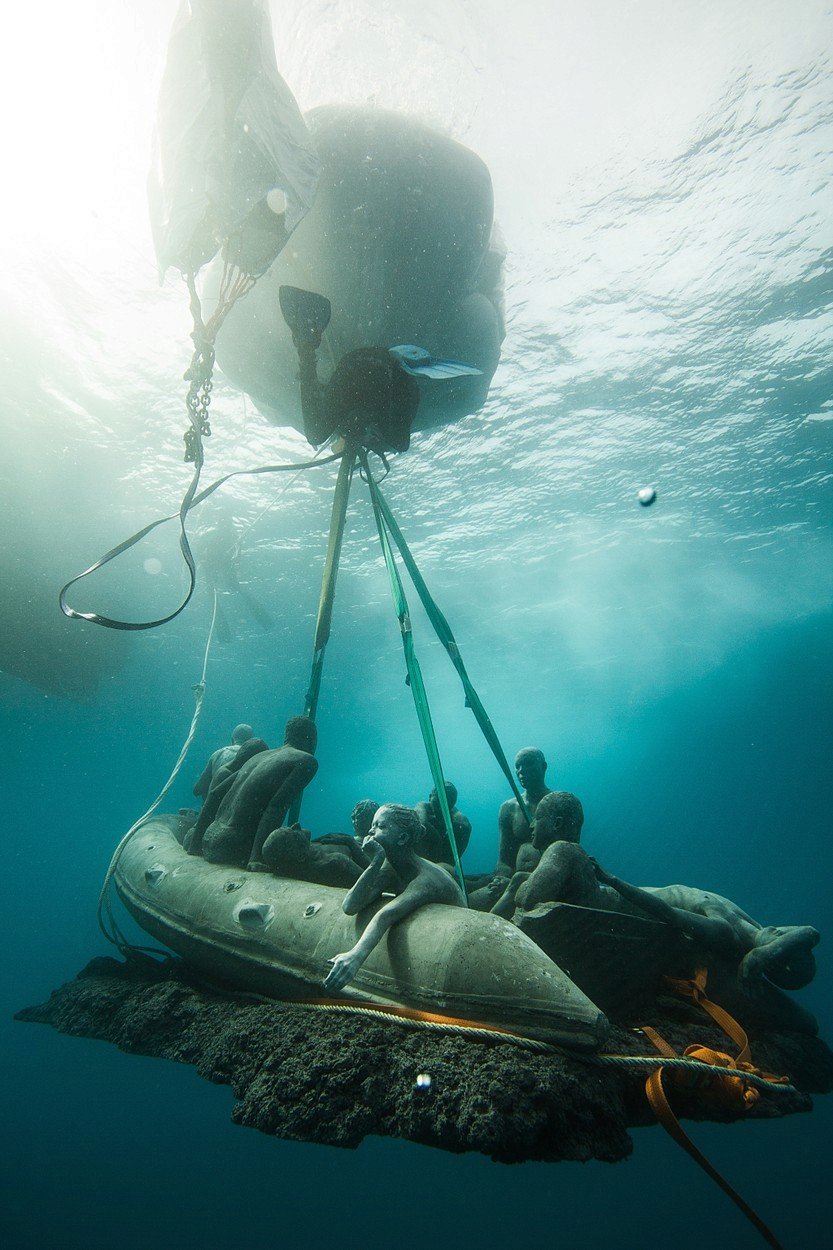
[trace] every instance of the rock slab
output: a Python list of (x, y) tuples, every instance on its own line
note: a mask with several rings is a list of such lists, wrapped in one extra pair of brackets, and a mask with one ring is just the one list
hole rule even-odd
[[(62, 1033), (109, 1041), (123, 1050), (194, 1065), (204, 1079), (230, 1086), (236, 1099), (232, 1114), (234, 1122), (278, 1137), (355, 1148), (368, 1135), (399, 1137), (454, 1152), (478, 1151), (499, 1162), (621, 1160), (633, 1150), (628, 1128), (655, 1123), (644, 1094), (645, 1071), (601, 1065), (567, 1052), (535, 1054), (508, 1042), (486, 1041), (406, 1027), (396, 1022), (241, 995), (200, 981), (182, 961), (118, 960), (102, 957), (93, 960), (74, 980), (55, 990), (47, 1003), (18, 1012), (17, 1020), (50, 1024)], [(809, 1094), (833, 1089), (833, 1055), (821, 1039), (799, 1034), (750, 1035), (754, 1063), (763, 1069), (789, 1075), (798, 1092), (764, 1092), (746, 1118), (773, 1117), (812, 1109)], [(638, 1022), (652, 1025), (680, 1052), (694, 1042), (733, 1053), (730, 1041), (689, 1004), (662, 995)], [(651, 1046), (625, 1020), (614, 1025), (605, 1053), (653, 1054)], [(676, 1113), (690, 1118), (731, 1120), (735, 1114), (673, 1095)]]

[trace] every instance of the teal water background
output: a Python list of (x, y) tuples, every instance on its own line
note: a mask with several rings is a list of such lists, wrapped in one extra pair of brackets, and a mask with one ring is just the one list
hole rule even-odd
[[(624, 878), (649, 885), (681, 881), (726, 893), (766, 923), (812, 923), (822, 931), (817, 982), (800, 995), (833, 1037), (830, 992), (833, 653), (831, 489), (833, 178), (833, 14), (826, 4), (545, 5), (504, 5), (290, 4), (274, 15), (279, 65), (305, 108), (329, 98), (357, 98), (432, 112), (489, 161), (507, 250), (507, 341), (490, 402), (478, 416), (419, 439), (394, 465), (386, 491), (508, 751), (539, 744), (550, 762), (548, 781), (583, 798), (587, 849)], [(155, 90), (174, 4), (87, 4), (19, 16), (3, 51), (10, 181), (2, 232), (3, 478), (2, 629), (35, 685), (0, 677), (7, 849), (2, 1034), (6, 1078), (3, 1243), (18, 1248), (226, 1247), (240, 1241), (310, 1247), (500, 1246), (529, 1237), (568, 1247), (701, 1246), (760, 1244), (729, 1203), (658, 1130), (638, 1130), (628, 1163), (513, 1167), (372, 1139), (354, 1153), (270, 1140), (230, 1125), (231, 1091), (202, 1083), (192, 1071), (10, 1021), (106, 948), (95, 925), (95, 899), (114, 844), (162, 786), (188, 728), (212, 603), (204, 585), (184, 618), (105, 654), (93, 627), (70, 623), (76, 650), (64, 664), (56, 586), (140, 524), (175, 504), (181, 486), (182, 379), (189, 328), (181, 285), (156, 286), (143, 194)], [(196, 528), (229, 513), (245, 531), (240, 574), (277, 620), (265, 634), (230, 600), (233, 641), (213, 647), (199, 737), (170, 805), (184, 804), (205, 757), (244, 718), (271, 742), (304, 699), (333, 473), (285, 486), (256, 481), (207, 504)], [(303, 805), (314, 833), (343, 828), (356, 798), (419, 800), (430, 790), (368, 503), (356, 484), (319, 714), (321, 770)], [(729, 1127), (693, 1125), (692, 1136), (791, 1248), (825, 1246), (830, 1229), (831, 1101), (820, 1097), (812, 1115)], [(446, 770), (474, 827), (468, 868), (491, 868), (504, 783), (479, 737), (447, 661), (415, 607), (414, 624)], [(154, 614), (182, 585), (173, 535), (163, 535), (77, 599), (78, 606)], [(251, 404), (218, 379), (209, 473), (305, 454), (300, 437), (264, 426)], [(80, 701), (54, 691), (75, 672), (101, 672), (99, 687)], [(636, 489), (655, 483), (658, 503), (640, 509)]]

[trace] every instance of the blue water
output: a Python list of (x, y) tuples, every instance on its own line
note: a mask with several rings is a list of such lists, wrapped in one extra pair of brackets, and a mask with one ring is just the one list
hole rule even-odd
[[(799, 996), (833, 1038), (830, 992), (833, 673), (832, 341), (833, 337), (833, 12), (827, 3), (516, 4), (480, 4), (287, 4), (273, 14), (281, 68), (305, 108), (335, 97), (432, 110), (489, 162), (508, 250), (506, 347), (489, 403), (479, 415), (425, 437), (395, 463), (385, 492), (449, 621), (507, 752), (538, 744), (549, 758), (549, 784), (581, 795), (587, 849), (623, 878), (647, 885), (681, 881), (726, 893), (765, 923), (813, 923), (822, 933), (816, 982)], [(353, 1153), (272, 1140), (231, 1126), (232, 1094), (185, 1069), (10, 1020), (107, 948), (95, 925), (96, 896), (114, 844), (163, 785), (189, 726), (212, 604), (203, 586), (186, 616), (108, 656), (93, 628), (57, 617), (56, 586), (148, 518), (170, 509), (186, 479), (180, 457), (188, 326), (182, 287), (156, 284), (143, 197), (155, 89), (174, 3), (156, 0), (143, 7), (88, 1), (20, 16), (3, 87), (14, 86), (8, 160), (13, 176), (2, 243), (2, 631), (14, 643), (18, 676), (0, 676), (6, 839), (3, 1011), (3, 1245), (53, 1250), (221, 1250), (232, 1245), (495, 1248), (530, 1239), (577, 1249), (762, 1245), (744, 1219), (658, 1128), (634, 1132), (634, 1157), (621, 1165), (506, 1166), (374, 1138)], [(233, 641), (212, 646), (199, 736), (168, 804), (184, 804), (206, 757), (242, 718), (272, 742), (304, 699), (333, 476), (329, 471), (286, 488), (258, 480), (206, 505), (200, 526), (225, 509), (245, 528), (240, 574), (277, 620), (265, 635), (230, 601)], [(319, 712), (321, 769), (303, 804), (314, 833), (343, 828), (358, 797), (417, 802), (430, 789), (368, 503), (356, 484)], [(694, 1124), (691, 1135), (790, 1248), (826, 1247), (833, 1215), (829, 1175), (833, 1099), (819, 1098), (812, 1115), (725, 1127)], [(466, 710), (448, 662), (414, 608), (415, 631), (446, 769), (475, 828), (466, 867), (491, 868), (504, 783)], [(218, 378), (209, 473), (304, 454), (300, 437), (266, 427), (239, 394)], [(152, 615), (174, 600), (181, 583), (174, 536), (161, 536), (77, 603)], [(62, 698), (54, 674), (89, 673), (86, 699)], [(639, 508), (635, 491), (649, 481), (659, 490), (653, 508)], [(36, 23), (47, 17), (56, 39), (46, 47)]]

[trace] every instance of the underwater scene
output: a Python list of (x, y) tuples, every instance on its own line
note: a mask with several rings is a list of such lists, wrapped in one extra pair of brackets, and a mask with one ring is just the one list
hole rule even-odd
[(6, 15), (0, 59), (5, 146), (0, 285), (0, 708), (9, 869), (4, 909), (2, 1246), (20, 1250), (218, 1250), (245, 1245), (376, 1250), (542, 1243), (576, 1250), (830, 1245), (833, 856), (833, 5), (825, 0), (444, 0), (46, 0)]

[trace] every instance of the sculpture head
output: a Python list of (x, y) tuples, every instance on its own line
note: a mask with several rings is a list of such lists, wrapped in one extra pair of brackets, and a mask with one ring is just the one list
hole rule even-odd
[(787, 929), (766, 928), (760, 932), (759, 939), (768, 932), (777, 935), (790, 934), (793, 940), (787, 953), (780, 957), (768, 957), (763, 970), (766, 978), (781, 989), (793, 991), (803, 988), (813, 980), (816, 970), (816, 964), (812, 949), (820, 940), (820, 933), (811, 926), (798, 926)]
[(521, 785), (526, 789), (536, 790), (544, 787), (544, 779), (548, 765), (542, 751), (537, 748), (522, 748), (515, 757), (515, 770)]
[(416, 813), (413, 809), (400, 804), (384, 804), (375, 812), (369, 835), (387, 850), (399, 848), (414, 848), (422, 832), (422, 825)]
[(244, 723), (240, 723), (233, 729), (230, 742), (234, 745), (240, 745), (253, 737), (253, 729), (251, 725)]
[(543, 796), (536, 808), (533, 829), (532, 843), (537, 850), (542, 851), (556, 841), (566, 841), (579, 843), (584, 819), (582, 804), (575, 794), (564, 791), (552, 791)]
[[(446, 782), (444, 788), (449, 809), (453, 809), (456, 804), (458, 796), (457, 788), (451, 782)], [(438, 815), (441, 811), (436, 788), (431, 790), (429, 797), (429, 805)]]
[(355, 836), (361, 839), (368, 835), (374, 817), (380, 806), (375, 800), (363, 799), (355, 805), (351, 813), (351, 819)]
[(268, 863), (272, 871), (289, 876), (306, 868), (310, 854), (310, 832), (296, 824), (290, 827), (284, 826), (272, 832), (267, 840)]
[(295, 716), (286, 721), (284, 743), (313, 755), (317, 745), (317, 729), (311, 718), (304, 716)]

